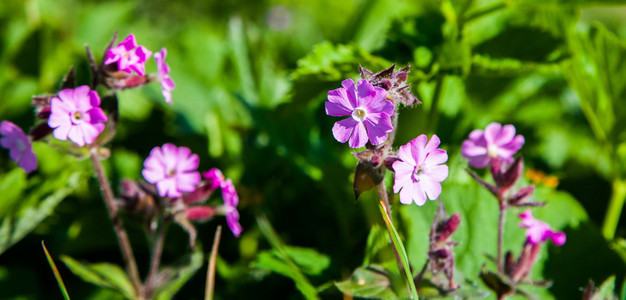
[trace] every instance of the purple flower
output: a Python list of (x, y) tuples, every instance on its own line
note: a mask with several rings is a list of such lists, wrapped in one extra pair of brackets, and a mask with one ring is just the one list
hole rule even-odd
[(441, 193), (441, 182), (448, 177), (448, 165), (441, 165), (448, 160), (447, 151), (438, 148), (441, 140), (434, 134), (427, 144), (427, 136), (422, 134), (405, 145), (401, 146), (398, 153), (400, 160), (394, 162), (392, 166), (395, 172), (395, 182), (393, 188), (395, 193), (399, 192), (400, 202), (404, 204), (411, 204), (413, 201), (420, 206), (425, 204), (427, 198), (434, 201)]
[(145, 74), (145, 68), (144, 63), (152, 56), (152, 52), (147, 49), (143, 46), (138, 46), (134, 35), (130, 34), (125, 40), (119, 43), (117, 47), (111, 48), (108, 52), (104, 64), (110, 64), (116, 62), (118, 63), (118, 69), (130, 74), (133, 70), (143, 77)]
[(518, 215), (522, 220), (519, 225), (519, 226), (523, 228), (527, 228), (526, 233), (527, 241), (534, 245), (545, 242), (547, 239), (551, 239), (556, 245), (560, 246), (564, 244), (566, 240), (566, 235), (562, 232), (553, 231), (547, 223), (537, 220), (532, 216), (532, 212), (529, 210), (527, 210), (522, 213)]
[(159, 74), (159, 80), (161, 84), (162, 88), (162, 92), (166, 102), (169, 104), (172, 104), (171, 95), (171, 91), (175, 88), (175, 84), (169, 75), (170, 71), (169, 65), (165, 62), (165, 58), (167, 54), (167, 50), (163, 47), (160, 51), (154, 54), (154, 58), (156, 62), (158, 74)]
[(224, 176), (220, 170), (216, 168), (213, 168), (208, 171), (203, 173), (203, 177), (207, 180), (207, 182), (209, 185), (210, 189), (214, 190), (221, 186), (225, 179)]
[(0, 124), (0, 135), (4, 136), (0, 140), (0, 146), (9, 150), (9, 156), (14, 161), (23, 169), (28, 173), (34, 171), (37, 167), (37, 162), (36, 157), (32, 150), (32, 145), (29, 139), (22, 130), (22, 129), (13, 123), (8, 121), (2, 121)]
[(221, 187), (224, 204), (224, 212), (226, 216), (227, 223), (232, 232), (233, 232), (234, 236), (239, 237), (242, 231), (242, 228), (239, 222), (240, 217), (236, 207), (238, 206), (239, 198), (232, 182), (230, 179), (227, 179), (221, 183)]
[(353, 148), (363, 147), (369, 140), (372, 145), (378, 145), (384, 142), (387, 138), (387, 133), (393, 130), (390, 117), (394, 112), (394, 106), (391, 101), (385, 100), (387, 93), (384, 89), (372, 86), (367, 80), (363, 79), (358, 81), (358, 90), (352, 79), (347, 79), (342, 82), (343, 88), (339, 88), (328, 92), (328, 102), (325, 102), (326, 113), (331, 116), (351, 116), (348, 118), (335, 123), (332, 130), (334, 136), (339, 142), (344, 143), (349, 140), (349, 146)]
[(104, 129), (107, 118), (100, 106), (100, 99), (98, 95), (95, 91), (91, 91), (89, 87), (85, 85), (72, 89), (65, 89), (60, 91), (57, 97), (52, 98), (51, 103), (51, 114), (48, 120), (48, 125), (54, 129), (53, 136), (60, 140), (67, 140), (68, 138), (73, 142), (82, 147), (86, 144), (90, 144), (94, 142), (98, 136)]
[(499, 159), (507, 163), (511, 162), (514, 155), (522, 146), (525, 141), (523, 136), (519, 135), (515, 135), (516, 131), (514, 125), (507, 125), (503, 126), (498, 123), (492, 123), (487, 126), (485, 130), (475, 130), (470, 133), (469, 138), (462, 143), (462, 155), (469, 159), (469, 165), (480, 168), (484, 167), (493, 159)]
[(189, 148), (185, 147), (177, 147), (172, 144), (167, 143), (160, 147), (153, 148), (149, 156), (144, 162), (143, 177), (150, 183), (155, 184), (160, 196), (173, 198), (180, 197), (183, 192), (193, 192), (201, 179), (200, 173), (196, 171), (199, 164), (199, 157), (191, 152)]

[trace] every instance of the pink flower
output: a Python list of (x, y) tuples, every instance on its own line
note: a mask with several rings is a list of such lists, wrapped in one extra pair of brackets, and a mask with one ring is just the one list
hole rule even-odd
[(109, 50), (106, 56), (105, 64), (110, 64), (116, 62), (118, 63), (118, 69), (130, 74), (133, 70), (142, 76), (145, 75), (145, 68), (144, 63), (152, 56), (152, 52), (147, 49), (143, 46), (138, 46), (134, 35), (130, 34), (125, 40), (119, 43), (117, 47), (114, 47)]
[(9, 156), (14, 161), (23, 169), (28, 173), (34, 171), (37, 167), (37, 162), (36, 157), (32, 150), (32, 145), (29, 139), (22, 130), (21, 128), (9, 121), (2, 121), (0, 124), (0, 133), (3, 137), (0, 140), (0, 146), (9, 150)]
[(462, 155), (469, 159), (469, 165), (480, 168), (484, 167), (493, 159), (499, 159), (507, 163), (511, 162), (514, 155), (522, 146), (525, 141), (523, 136), (519, 135), (515, 136), (516, 131), (514, 125), (507, 125), (503, 126), (498, 123), (492, 123), (487, 126), (485, 130), (475, 130), (470, 133), (469, 138), (462, 143)]
[(519, 226), (523, 228), (527, 228), (526, 233), (527, 241), (533, 244), (538, 244), (544, 242), (548, 239), (551, 239), (556, 245), (560, 246), (564, 244), (566, 240), (566, 235), (562, 232), (553, 231), (547, 223), (537, 220), (532, 216), (532, 212), (529, 210), (527, 210), (522, 213), (518, 215), (522, 220), (519, 225)]
[(221, 183), (222, 194), (224, 202), (224, 210), (226, 217), (227, 223), (232, 232), (233, 232), (234, 236), (239, 237), (242, 231), (242, 228), (239, 222), (240, 217), (236, 207), (238, 206), (239, 199), (234, 186), (230, 179), (227, 179)]
[(167, 143), (160, 147), (153, 148), (149, 156), (144, 162), (143, 177), (150, 183), (155, 184), (160, 196), (174, 198), (182, 196), (182, 192), (190, 192), (194, 191), (201, 180), (200, 173), (196, 171), (199, 164), (199, 157), (195, 154), (191, 153), (190, 149), (186, 147), (177, 147), (172, 144)]
[(392, 102), (385, 99), (387, 94), (385, 90), (379, 87), (372, 86), (369, 82), (364, 79), (358, 80), (358, 90), (352, 79), (347, 79), (342, 82), (343, 88), (339, 88), (328, 92), (328, 102), (325, 102), (326, 113), (331, 116), (351, 116), (348, 118), (335, 123), (332, 130), (334, 136), (339, 142), (344, 143), (349, 140), (349, 146), (353, 148), (363, 147), (369, 140), (372, 145), (378, 145), (384, 142), (388, 136), (387, 134), (393, 130), (390, 118), (394, 111), (394, 106)]
[(207, 181), (211, 190), (214, 190), (221, 186), (225, 179), (224, 176), (220, 170), (216, 168), (213, 168), (208, 171), (203, 173), (203, 176)]
[(54, 129), (53, 136), (60, 140), (67, 140), (68, 138), (73, 142), (82, 147), (86, 144), (90, 144), (94, 142), (98, 136), (104, 129), (107, 118), (100, 106), (100, 99), (98, 95), (95, 91), (91, 91), (89, 87), (85, 85), (72, 89), (65, 89), (60, 91), (57, 97), (52, 98), (51, 103), (51, 114), (48, 120), (48, 125)]
[(404, 204), (410, 204), (414, 201), (419, 206), (424, 205), (427, 198), (434, 201), (441, 193), (441, 182), (448, 177), (448, 166), (442, 164), (448, 160), (447, 151), (438, 148), (441, 140), (434, 134), (427, 144), (427, 136), (422, 134), (405, 145), (401, 146), (398, 153), (400, 160), (394, 162), (392, 166), (395, 172), (395, 182), (393, 188), (395, 193), (399, 192), (400, 202)]
[(171, 96), (171, 92), (175, 87), (173, 80), (169, 77), (170, 71), (169, 65), (165, 62), (165, 58), (167, 54), (167, 50), (163, 47), (160, 51), (154, 54), (154, 58), (156, 62), (158, 74), (159, 74), (159, 78), (162, 88), (162, 92), (166, 102), (169, 104), (172, 104)]

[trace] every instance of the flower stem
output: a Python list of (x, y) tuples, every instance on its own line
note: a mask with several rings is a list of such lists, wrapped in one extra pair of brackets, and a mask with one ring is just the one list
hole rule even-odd
[(217, 255), (218, 250), (220, 241), (222, 227), (218, 225), (216, 230), (212, 247), (211, 255), (209, 260), (209, 264), (207, 270), (207, 278), (205, 294), (205, 300), (213, 300), (215, 281), (215, 271), (216, 267)]
[(165, 220), (160, 226), (156, 236), (156, 239), (153, 245), (153, 250), (151, 259), (150, 268), (149, 274), (146, 280), (145, 292), (146, 298), (150, 297), (152, 292), (154, 289), (154, 281), (158, 271), (161, 260), (164, 245), (164, 241), (168, 224), (170, 224)]
[(614, 238), (616, 229), (619, 221), (626, 197), (626, 181), (618, 179), (614, 179), (613, 184), (612, 195), (609, 203), (602, 228), (602, 232), (604, 237), (608, 240), (612, 240)]
[(111, 219), (126, 266), (126, 269), (137, 295), (138, 299), (144, 299), (142, 286), (136, 262), (128, 236), (123, 226), (122, 220), (118, 213), (118, 208), (116, 204), (112, 190), (100, 159), (97, 153), (97, 148), (92, 148), (90, 152), (90, 157), (100, 188), (101, 193)]
[(505, 220), (506, 206), (503, 201), (502, 196), (499, 196), (499, 215), (498, 226), (497, 249), (497, 264), (498, 272), (502, 274), (504, 270), (503, 267), (503, 259), (502, 252), (503, 242), (504, 224)]

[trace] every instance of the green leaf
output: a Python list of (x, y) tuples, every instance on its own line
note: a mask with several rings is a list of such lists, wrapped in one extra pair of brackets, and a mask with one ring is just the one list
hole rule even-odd
[(610, 276), (609, 278), (605, 280), (593, 295), (592, 299), (595, 300), (608, 300), (617, 299), (617, 298), (614, 293), (616, 289), (615, 280), (616, 280), (615, 276)]
[(135, 294), (132, 284), (126, 275), (126, 274), (119, 266), (108, 263), (82, 263), (68, 256), (61, 256), (61, 259), (74, 274), (84, 280), (100, 287), (112, 289), (129, 299), (135, 299)]
[[(281, 240), (267, 219), (263, 216), (257, 216), (257, 223), (261, 231), (272, 247), (274, 251), (265, 251), (260, 253), (253, 264), (253, 267), (268, 270), (282, 275), (288, 277), (293, 280), (297, 288), (303, 295), (307, 299), (319, 299), (316, 288), (310, 282), (297, 265), (291, 255), (287, 247)], [(304, 260), (300, 256), (300, 264)]]
[(298, 266), (303, 273), (310, 275), (320, 275), (330, 264), (330, 258), (326, 255), (322, 254), (311, 248), (298, 247), (290, 246), (286, 246), (285, 250), (289, 256)]
[(190, 278), (200, 269), (204, 262), (203, 253), (199, 246), (192, 254), (186, 256), (176, 265), (164, 268), (159, 274), (167, 278), (164, 284), (160, 285), (155, 292), (156, 298), (158, 300), (166, 300), (173, 299), (175, 295)]
[(0, 226), (0, 254), (2, 253), (29, 233), (48, 216), (52, 213), (53, 209), (65, 198), (78, 187), (81, 177), (81, 173), (75, 173), (70, 175), (62, 174), (57, 178), (48, 180), (27, 196), (24, 201), (27, 205), (14, 214), (5, 217)]
[(44, 253), (51, 268), (55, 277), (59, 287), (63, 295), (66, 300), (70, 300), (70, 298), (67, 292), (67, 290), (60, 274), (57, 267), (49, 253), (45, 245), (43, 239), (42, 241), (42, 247), (44, 251)]
[(26, 173), (20, 168), (15, 168), (10, 171), (0, 176), (0, 195), (2, 195), (2, 201), (0, 201), (0, 219), (1, 219), (8, 215), (15, 206), (19, 205), (18, 201), (22, 200), (20, 196), (26, 187)]
[(231, 49), (233, 57), (233, 62), (236, 67), (237, 73), (239, 77), (240, 86), (244, 101), (253, 106), (258, 104), (259, 100), (259, 95), (258, 95), (252, 71), (252, 67), (250, 62), (244, 26), (242, 19), (239, 17), (232, 17), (229, 22), (229, 35), (231, 43)]
[(472, 66), (471, 67), (473, 75), (486, 76), (491, 77), (516, 76), (529, 74), (533, 72), (548, 73), (554, 73), (559, 71), (559, 64), (527, 62), (511, 58), (493, 58), (488, 55), (474, 54), (471, 59)]
[(379, 251), (387, 247), (390, 243), (390, 237), (386, 229), (382, 227), (377, 224), (373, 224), (368, 235), (365, 251), (364, 261), (362, 267), (370, 265), (372, 260)]
[(335, 286), (343, 293), (355, 297), (374, 299), (397, 299), (398, 297), (392, 290), (390, 280), (387, 275), (387, 271), (381, 266), (372, 265), (374, 266), (362, 267), (357, 268), (349, 278), (343, 281), (335, 282)]

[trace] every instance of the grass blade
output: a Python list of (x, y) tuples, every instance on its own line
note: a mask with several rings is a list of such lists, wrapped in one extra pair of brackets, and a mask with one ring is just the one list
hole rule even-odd
[(66, 300), (70, 300), (70, 298), (67, 292), (66, 288), (58, 270), (44, 243), (43, 239), (42, 242), (42, 247), (43, 249), (49, 264), (53, 272), (59, 287), (63, 295)]

